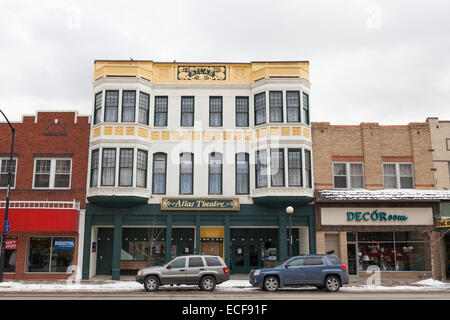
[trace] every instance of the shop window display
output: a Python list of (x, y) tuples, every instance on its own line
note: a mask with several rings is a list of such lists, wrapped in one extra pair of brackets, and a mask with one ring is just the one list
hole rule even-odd
[(14, 273), (15, 271), (16, 262), (17, 246), (17, 238), (12, 238), (8, 237), (6, 241), (5, 250), (4, 271), (6, 273)]
[(163, 264), (165, 260), (165, 251), (164, 230), (160, 228), (151, 228), (149, 229), (127, 229), (124, 233), (124, 237), (122, 241), (121, 261), (147, 261), (149, 266)]
[[(381, 271), (431, 271), (431, 253), (429, 248), (429, 244), (422, 236), (421, 232), (375, 232), (373, 233), (348, 233), (348, 247), (349, 265), (350, 263), (350, 257), (355, 257), (355, 261), (351, 261), (359, 271), (365, 271), (371, 266), (378, 266)], [(354, 275), (356, 270), (352, 270)]]
[(45, 273), (43, 272), (56, 273), (66, 273), (69, 267), (73, 265), (74, 254), (75, 250), (75, 238), (71, 237), (30, 237), (28, 243), (28, 258), (27, 271), (32, 272)]

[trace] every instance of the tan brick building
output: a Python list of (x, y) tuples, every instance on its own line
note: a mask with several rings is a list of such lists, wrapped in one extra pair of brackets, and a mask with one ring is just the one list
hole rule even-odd
[(450, 198), (449, 192), (436, 192), (433, 169), (431, 139), (429, 123), (411, 123), (407, 125), (384, 126), (377, 123), (362, 123), (358, 125), (331, 125), (327, 122), (312, 123), (312, 133), (314, 160), (313, 168), (316, 193), (316, 253), (330, 253), (338, 255), (349, 268), (349, 274), (367, 278), (373, 268), (379, 268), (384, 278), (419, 278), (437, 277), (440, 272), (436, 246), (432, 239), (436, 238), (436, 233), (432, 231), (434, 224), (434, 217), (439, 214), (439, 206), (441, 199)]
[[(439, 118), (431, 117), (426, 119), (426, 122), (430, 125), (433, 163), (433, 168), (436, 188), (442, 190), (450, 190), (450, 121), (443, 120), (439, 120)], [(441, 218), (438, 225), (446, 227), (438, 229), (441, 231), (440, 237), (441, 239), (439, 251), (442, 262), (447, 279), (450, 278), (450, 205), (450, 201), (442, 201), (440, 207), (440, 214)]]

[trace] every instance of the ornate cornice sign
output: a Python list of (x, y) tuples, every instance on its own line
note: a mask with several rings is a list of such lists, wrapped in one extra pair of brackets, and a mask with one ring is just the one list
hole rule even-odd
[(177, 79), (180, 80), (226, 80), (226, 66), (178, 66), (177, 71)]
[(239, 199), (235, 198), (227, 199), (201, 198), (162, 198), (161, 205), (161, 210), (199, 210), (222, 211), (239, 211), (240, 209)]

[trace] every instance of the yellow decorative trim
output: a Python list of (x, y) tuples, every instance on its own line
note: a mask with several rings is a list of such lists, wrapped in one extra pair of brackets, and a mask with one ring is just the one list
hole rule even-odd
[(148, 130), (142, 128), (138, 128), (138, 136), (145, 138), (148, 138), (149, 132)]
[(97, 137), (101, 135), (101, 129), (99, 126), (97, 129), (96, 127), (93, 131), (93, 137)]
[(113, 127), (107, 126), (109, 127), (104, 127), (103, 130), (103, 134), (106, 135), (112, 135), (113, 129)]
[(129, 136), (133, 135), (134, 137), (135, 133), (135, 128), (133, 127), (126, 127), (126, 135)]
[(282, 127), (281, 130), (281, 136), (290, 136), (290, 127)]
[(162, 131), (161, 134), (161, 139), (164, 140), (170, 140), (170, 132), (168, 131)]
[(293, 127), (292, 130), (292, 136), (301, 136), (301, 127)]
[(270, 136), (280, 136), (280, 128), (278, 127), (271, 127), (270, 130)]
[(232, 135), (230, 131), (224, 131), (223, 134), (223, 140), (231, 140)]
[(191, 131), (183, 131), (182, 134), (182, 140), (190, 140), (192, 136), (192, 135)]
[(309, 138), (311, 137), (310, 132), (310, 130), (306, 128), (303, 128), (303, 136), (307, 137), (305, 138)]
[(224, 227), (200, 227), (200, 238), (224, 238)]
[(178, 131), (172, 131), (171, 136), (171, 140), (176, 140), (177, 142), (180, 138), (180, 135)]
[(207, 141), (211, 140), (211, 132), (207, 131), (203, 131), (203, 140)]
[(95, 61), (94, 79), (111, 76), (126, 77), (134, 76), (148, 80), (154, 83), (181, 83), (185, 82), (204, 83), (247, 84), (262, 79), (286, 77), (293, 78), (303, 78), (309, 80), (309, 62), (305, 61), (291, 62), (272, 62), (228, 63), (161, 63), (150, 61), (117, 61)]
[(151, 140), (159, 140), (160, 138), (160, 131), (152, 131), (150, 137)]
[(261, 128), (257, 130), (256, 131), (256, 138), (258, 139), (264, 137), (268, 136), (267, 135), (267, 129), (265, 128)]
[(201, 140), (202, 136), (202, 132), (200, 131), (193, 131), (192, 134), (192, 140)]
[(243, 132), (239, 131), (235, 132), (234, 133), (234, 140), (242, 140)]
[(221, 140), (221, 133), (220, 131), (216, 131), (212, 133), (212, 140)]
[(117, 135), (123, 135), (124, 133), (124, 127), (115, 127), (114, 130), (114, 134)]
[(247, 140), (252, 140), (253, 138), (253, 131), (246, 131), (244, 134), (244, 140), (249, 141)]

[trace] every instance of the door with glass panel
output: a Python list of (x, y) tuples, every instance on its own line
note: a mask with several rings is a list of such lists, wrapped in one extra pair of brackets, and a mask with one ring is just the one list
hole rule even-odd
[(250, 273), (250, 270), (262, 267), (261, 265), (260, 246), (257, 244), (236, 244), (232, 246), (232, 254), (231, 269), (234, 274), (245, 274)]

